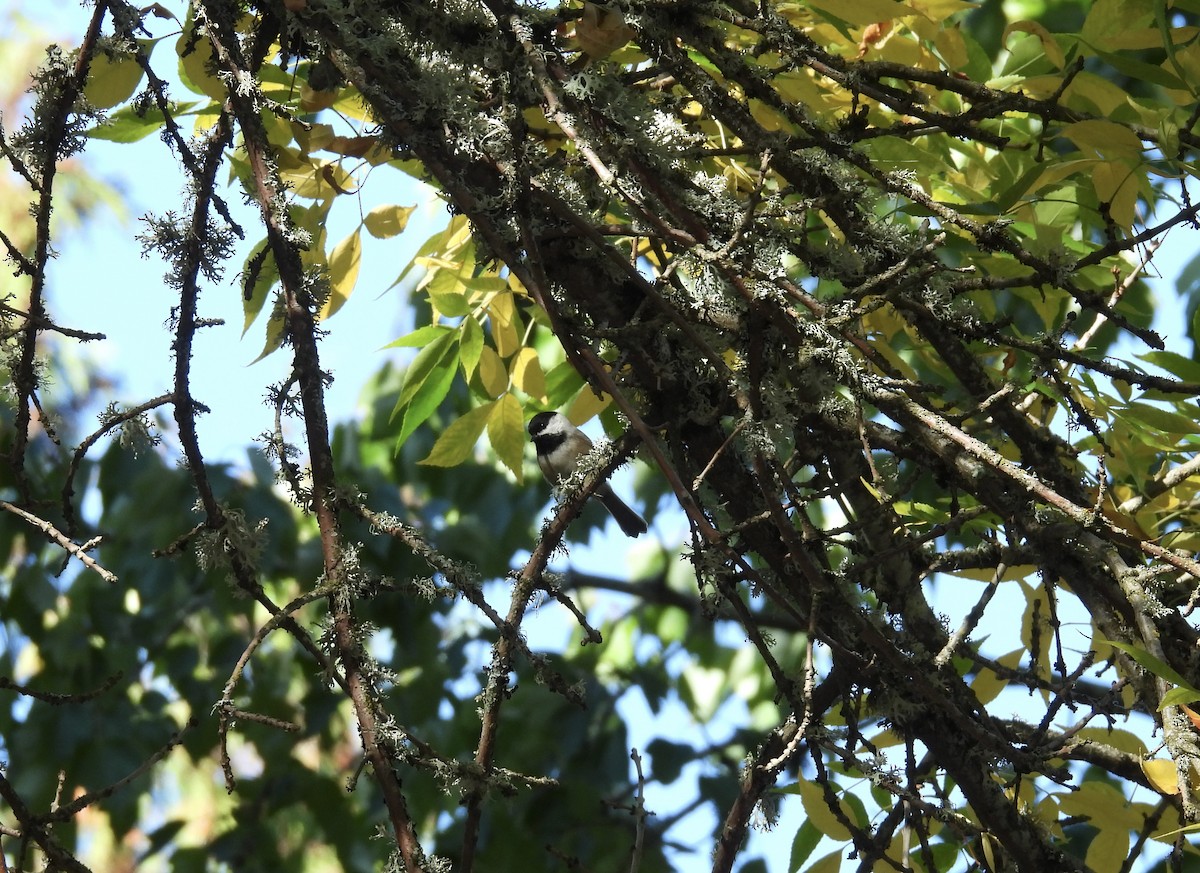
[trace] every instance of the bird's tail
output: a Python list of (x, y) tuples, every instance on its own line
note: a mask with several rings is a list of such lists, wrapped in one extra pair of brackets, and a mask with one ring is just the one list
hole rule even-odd
[(605, 492), (596, 494), (602, 503), (618, 524), (624, 533), (630, 537), (636, 537), (648, 530), (646, 521), (635, 511), (626, 504), (609, 489)]

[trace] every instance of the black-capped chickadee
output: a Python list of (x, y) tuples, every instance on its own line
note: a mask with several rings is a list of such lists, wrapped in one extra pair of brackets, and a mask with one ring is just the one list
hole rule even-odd
[[(591, 451), (593, 444), (589, 437), (576, 427), (563, 415), (557, 412), (542, 412), (533, 416), (528, 425), (528, 431), (535, 446), (539, 466), (547, 480), (556, 485), (570, 476), (574, 471), (579, 459)], [(603, 482), (596, 487), (594, 494), (610, 513), (627, 536), (636, 537), (647, 531), (647, 524), (644, 519), (615, 495), (609, 483)]]

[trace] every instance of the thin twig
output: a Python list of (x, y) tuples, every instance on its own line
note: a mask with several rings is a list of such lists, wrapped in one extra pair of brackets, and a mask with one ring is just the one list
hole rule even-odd
[(70, 554), (76, 557), (86, 566), (98, 574), (105, 581), (111, 584), (118, 582), (118, 576), (103, 567), (82, 548), (61, 532), (51, 523), (4, 500), (0, 500), (0, 508), (18, 516), (33, 526), (38, 528), (50, 539), (56, 543)]
[(975, 628), (982, 617), (984, 611), (997, 590), (1008, 567), (1001, 561), (996, 567), (992, 578), (984, 590), (977, 602), (968, 613), (959, 627), (949, 638), (945, 645), (935, 658), (934, 663), (937, 668), (944, 667), (954, 655), (958, 648)]
[(642, 760), (636, 748), (631, 750), (631, 759), (634, 764), (637, 776), (637, 784), (633, 808), (631, 812), (635, 820), (635, 839), (630, 864), (630, 873), (638, 873), (642, 859), (644, 848), (647, 812), (645, 806), (645, 779), (642, 767)]

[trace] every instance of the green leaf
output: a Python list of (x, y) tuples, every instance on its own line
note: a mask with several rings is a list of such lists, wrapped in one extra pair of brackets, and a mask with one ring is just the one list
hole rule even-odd
[(548, 408), (560, 408), (578, 393), (584, 384), (584, 380), (569, 361), (564, 361), (551, 369), (546, 375), (545, 381), (546, 395), (546, 403)]
[(812, 852), (820, 842), (823, 836), (810, 820), (806, 819), (797, 830), (793, 839), (788, 867), (789, 873), (794, 873), (799, 870), (804, 862), (810, 857)]
[(1159, 367), (1177, 377), (1185, 381), (1200, 383), (1200, 362), (1174, 352), (1166, 351), (1155, 351), (1137, 356), (1142, 360)]
[(696, 758), (696, 751), (692, 746), (663, 738), (656, 738), (649, 743), (646, 750), (652, 761), (654, 780), (665, 785), (672, 783), (681, 775), (682, 769)]
[(249, 328), (258, 317), (266, 301), (270, 290), (279, 278), (278, 268), (268, 242), (264, 237), (251, 251), (244, 263), (242, 272), (243, 288), (243, 305), (244, 321), (242, 335), (244, 337)]
[(488, 422), (495, 402), (493, 401), (473, 409), (455, 419), (436, 441), (429, 455), (418, 463), (424, 465), (446, 467), (458, 466), (472, 456), (474, 448)]
[(470, 379), (479, 363), (484, 343), (484, 335), (481, 325), (473, 318), (467, 317), (460, 326), (461, 333), (460, 344), (460, 360), (466, 377)]
[(453, 332), (454, 328), (441, 324), (432, 324), (423, 326), (384, 346), (383, 348), (414, 347), (423, 347), (431, 343), (440, 336)]
[(1186, 680), (1172, 668), (1145, 650), (1129, 644), (1105, 639), (1097, 637), (1098, 640), (1106, 643), (1128, 654), (1135, 662), (1154, 675), (1178, 687), (1196, 695), (1196, 699), (1200, 699), (1200, 690)]
[(523, 482), (523, 457), (526, 443), (523, 411), (514, 394), (506, 393), (496, 402), (487, 424), (489, 440), (501, 461), (513, 472), (519, 484)]
[[(165, 118), (161, 110), (156, 106), (150, 107), (140, 114), (134, 111), (132, 107), (127, 106), (109, 114), (106, 121), (89, 130), (88, 136), (93, 139), (121, 143), (130, 143), (139, 141), (150, 135), (159, 131), (165, 124)], [(194, 102), (175, 104), (176, 116), (186, 110), (198, 105)]]
[(1172, 689), (1163, 696), (1160, 704), (1160, 708), (1164, 708), (1170, 706), (1187, 705), (1200, 700), (1200, 690), (1181, 687), (1177, 687)]
[(420, 351), (405, 373), (405, 380), (392, 415), (393, 422), (399, 413), (403, 413), (402, 427), (395, 443), (397, 449), (402, 446), (412, 432), (430, 416), (447, 394), (457, 369), (457, 333), (446, 332)]
[(251, 364), (259, 362), (281, 347), (285, 333), (285, 323), (283, 309), (279, 300), (273, 308), (267, 324), (266, 333), (263, 349)]
[(805, 873), (839, 873), (842, 869), (843, 856), (844, 852), (841, 850), (835, 850), (822, 858), (816, 862), (805, 871)]
[(1197, 433), (1200, 428), (1192, 417), (1144, 403), (1134, 402), (1123, 408), (1114, 409), (1115, 414), (1135, 427), (1143, 427), (1165, 434), (1184, 435)]
[(1100, 51), (1096, 54), (1120, 72), (1132, 77), (1170, 89), (1190, 91), (1186, 84), (1160, 67), (1134, 59), (1126, 55), (1108, 52)]

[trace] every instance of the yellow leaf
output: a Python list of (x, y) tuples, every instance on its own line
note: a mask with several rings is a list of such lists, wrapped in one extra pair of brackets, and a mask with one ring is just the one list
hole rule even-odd
[(974, 9), (975, 4), (966, 0), (909, 0), (907, 5), (930, 20), (939, 23), (943, 23), (952, 15), (958, 12)]
[(605, 57), (631, 41), (635, 35), (634, 31), (626, 25), (623, 14), (618, 9), (607, 9), (590, 2), (585, 2), (582, 16), (576, 24), (575, 32), (582, 50), (593, 59), (599, 59)]
[(84, 92), (90, 104), (100, 109), (107, 109), (124, 102), (134, 93), (143, 76), (144, 71), (132, 54), (126, 55), (113, 59), (100, 52), (92, 59)]
[(1154, 759), (1141, 762), (1142, 770), (1153, 788), (1162, 794), (1172, 796), (1179, 793), (1178, 772), (1174, 761), (1167, 759)]
[(793, 127), (784, 115), (772, 107), (755, 98), (750, 98), (749, 103), (749, 109), (754, 120), (765, 130), (773, 132), (784, 130), (791, 132)]
[(1143, 153), (1144, 146), (1140, 138), (1125, 126), (1102, 119), (1092, 119), (1067, 125), (1061, 130), (1061, 134), (1069, 139), (1082, 151), (1104, 158), (1122, 157), (1140, 159)]
[(605, 394), (597, 395), (589, 386), (585, 386), (572, 402), (565, 414), (572, 423), (579, 425), (589, 420), (606, 408), (611, 402), (611, 398)]
[(523, 456), (526, 443), (522, 409), (514, 394), (507, 393), (494, 406), (491, 414), (488, 419), (487, 428), (489, 440), (498, 457), (516, 476), (518, 483), (523, 482)]
[(500, 356), (507, 357), (515, 353), (522, 346), (516, 324), (516, 316), (512, 295), (507, 293), (496, 295), (487, 307), (490, 318), (490, 323), (493, 339)]
[(912, 9), (893, 0), (808, 0), (808, 5), (853, 25), (868, 25), (891, 20), (912, 14)]
[[(996, 698), (1004, 690), (1011, 687), (1011, 679), (999, 675), (991, 670), (981, 669), (970, 684), (971, 689), (981, 704), (986, 705)], [(1016, 670), (1026, 650), (1022, 648), (1013, 651), (1001, 657), (997, 662), (1002, 666)]]
[(961, 30), (957, 28), (945, 28), (938, 31), (935, 37), (935, 45), (948, 70), (953, 71), (961, 71), (968, 65), (970, 58)]
[(1053, 35), (1040, 23), (1032, 20), (1023, 20), (1010, 23), (1003, 33), (1004, 42), (1012, 32), (1017, 31), (1028, 33), (1037, 37), (1041, 43), (1046, 56), (1059, 70), (1065, 66), (1065, 56)]
[(815, 862), (810, 867), (806, 868), (805, 873), (838, 873), (842, 868), (844, 851), (839, 849), (832, 852)]
[[(213, 72), (213, 52), (211, 44), (205, 35), (194, 40), (194, 22), (189, 21), (176, 44), (176, 53), (180, 58), (179, 63), (182, 81), (190, 90), (210, 97), (223, 102), (228, 92), (224, 84)], [(188, 44), (194, 41), (193, 49), (188, 52)]]
[(356, 230), (337, 244), (329, 256), (328, 265), (330, 284), (330, 292), (318, 317), (322, 321), (334, 315), (347, 301), (355, 286), (361, 262), (362, 244), (360, 233)]
[(508, 375), (503, 361), (492, 346), (485, 344), (481, 350), (478, 364), (480, 381), (486, 396), (494, 399), (505, 393), (508, 388)]
[(524, 347), (517, 352), (512, 361), (510, 368), (513, 384), (519, 389), (532, 398), (544, 400), (546, 395), (545, 377), (536, 351), (529, 347)]
[[(824, 791), (817, 783), (802, 779), (795, 785), (795, 791), (799, 793), (806, 817), (824, 836), (836, 841), (850, 840), (851, 832), (831, 810), (826, 802)], [(841, 811), (847, 820), (854, 821), (854, 815), (841, 803)]]
[(416, 207), (411, 205), (407, 207), (392, 204), (378, 206), (372, 209), (365, 217), (363, 222), (369, 233), (374, 237), (382, 239), (393, 237), (404, 231), (410, 218)]
[(281, 301), (277, 300), (272, 312), (267, 322), (264, 346), (261, 352), (251, 363), (252, 364), (264, 359), (281, 347), (283, 341), (285, 327), (284, 316)]
[(1110, 161), (1097, 163), (1092, 178), (1094, 188), (1100, 201), (1108, 204), (1109, 213), (1118, 226), (1131, 229), (1136, 219), (1137, 183), (1133, 169), (1121, 161)]
[(316, 113), (333, 105), (339, 98), (341, 93), (339, 89), (318, 90), (314, 89), (305, 81), (301, 84), (300, 95), (300, 108), (305, 113)]
[(418, 462), (423, 465), (447, 467), (457, 466), (471, 457), (475, 446), (487, 423), (496, 402), (492, 401), (469, 411), (455, 419), (438, 438), (427, 457)]
[(1179, 707), (1189, 719), (1196, 730), (1200, 732), (1200, 714), (1196, 713), (1193, 709), (1185, 704), (1181, 704)]

